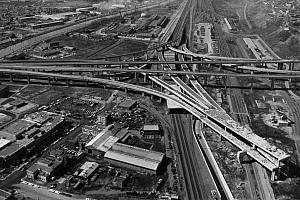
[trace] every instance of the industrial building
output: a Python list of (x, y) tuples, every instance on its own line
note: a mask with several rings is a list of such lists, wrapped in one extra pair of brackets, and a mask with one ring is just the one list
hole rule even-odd
[(23, 136), (25, 133), (26, 132), (35, 126), (35, 123), (29, 122), (21, 119), (6, 127), (2, 130), (0, 132), (0, 137), (4, 139), (7, 139), (11, 141), (19, 140), (23, 138)]
[(121, 102), (118, 106), (123, 109), (130, 110), (134, 108), (136, 105), (137, 107), (137, 102), (136, 100), (132, 100), (128, 99), (126, 100)]
[(97, 123), (102, 124), (100, 125), (106, 126), (112, 122), (112, 118), (110, 113), (103, 113), (97, 116)]
[(153, 174), (157, 174), (161, 167), (161, 165), (164, 159), (165, 155), (164, 153), (156, 152), (154, 151), (128, 145), (119, 143), (115, 143), (105, 154), (104, 156), (104, 160), (108, 161), (112, 165), (129, 169), (137, 171), (144, 173)]
[(0, 141), (1, 145), (0, 152), (0, 166), (4, 166), (13, 165), (19, 162), (20, 160), (32, 155), (41, 150), (50, 143), (53, 142), (59, 133), (60, 128), (64, 125), (64, 119), (62, 116), (55, 113), (42, 111), (40, 112), (36, 112), (31, 114), (26, 117), (11, 124), (0, 131)]
[(119, 141), (119, 139), (124, 137), (127, 133), (127, 132), (120, 131), (119, 127), (117, 125), (116, 127), (117, 131), (116, 132), (113, 124), (111, 124), (101, 131), (99, 134), (86, 144), (85, 148), (88, 153), (94, 156), (103, 156), (113, 144)]
[(79, 174), (77, 176), (85, 180), (89, 179), (98, 168), (99, 166), (99, 164), (95, 162), (90, 162), (88, 161), (86, 162), (82, 165), (77, 173)]
[(53, 21), (44, 23), (36, 24), (29, 24), (29, 27), (32, 29), (37, 29), (49, 27), (61, 25), (65, 24), (64, 23), (63, 21)]
[(86, 125), (82, 127), (82, 134), (87, 135), (89, 135), (93, 137), (97, 136), (103, 129), (103, 127), (97, 124), (93, 125), (90, 126)]
[(147, 139), (159, 139), (161, 138), (160, 129), (158, 125), (144, 125), (143, 128), (143, 136)]
[(63, 168), (63, 161), (62, 157), (58, 157), (48, 156), (48, 157), (40, 159), (37, 163), (33, 164), (30, 168), (27, 169), (27, 177), (31, 179), (36, 179), (45, 182), (47, 182), (52, 179), (50, 178), (54, 176)]
[(5, 97), (7, 97), (9, 93), (9, 86), (4, 85), (0, 85), (0, 98)]

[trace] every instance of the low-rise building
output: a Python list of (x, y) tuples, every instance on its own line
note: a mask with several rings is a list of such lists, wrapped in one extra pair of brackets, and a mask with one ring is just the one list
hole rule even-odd
[(48, 156), (48, 157), (40, 159), (40, 160), (27, 169), (27, 177), (31, 179), (37, 179), (44, 182), (47, 182), (52, 179), (50, 178), (54, 176), (63, 168), (63, 162), (64, 164), (62, 157), (56, 157)]
[(145, 149), (124, 144), (119, 143), (115, 143), (105, 154), (103, 159), (107, 161), (111, 164), (120, 167), (122, 167), (137, 171), (144, 173), (155, 174), (157, 174), (161, 168), (162, 163), (164, 159), (165, 155), (164, 153), (157, 152), (150, 150)]
[(19, 120), (15, 122), (6, 127), (0, 131), (0, 137), (6, 139), (13, 141), (18, 140), (23, 138), (23, 134), (36, 125), (34, 123), (23, 120)]
[(144, 125), (143, 127), (144, 137), (147, 139), (160, 139), (161, 137), (159, 125)]
[(90, 178), (95, 171), (96, 170), (98, 169), (99, 165), (98, 163), (94, 162), (87, 162), (89, 161), (86, 162), (81, 166), (79, 170), (80, 170), (78, 176), (83, 179), (86, 180)]
[(104, 113), (97, 116), (97, 123), (102, 124), (100, 125), (106, 126), (112, 122), (111, 114), (109, 113)]
[(3, 97), (7, 97), (9, 93), (9, 86), (4, 85), (0, 85), (0, 97), (2, 98)]
[(137, 101), (135, 100), (127, 99), (123, 101), (118, 105), (121, 109), (122, 108), (128, 110), (130, 110), (134, 108), (136, 105), (137, 107)]
[(98, 125), (98, 124), (94, 125), (90, 125), (92, 126), (87, 125), (83, 126), (82, 129), (82, 134), (87, 135), (89, 135), (93, 137), (97, 136), (97, 135), (103, 131), (103, 127)]

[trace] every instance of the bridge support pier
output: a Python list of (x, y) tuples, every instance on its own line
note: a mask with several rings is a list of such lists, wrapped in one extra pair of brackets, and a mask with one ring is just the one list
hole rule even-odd
[(13, 75), (11, 74), (9, 74), (10, 82), (13, 82)]
[(208, 82), (208, 77), (206, 76), (202, 77), (204, 78), (204, 82), (203, 85), (206, 86), (207, 86)]
[(272, 77), (271, 82), (271, 90), (274, 90), (274, 79)]
[(294, 63), (290, 62), (292, 63), (289, 63), (289, 69), (290, 71), (294, 70)]
[(139, 73), (135, 72), (134, 75), (135, 80), (138, 85), (139, 82)]
[(48, 85), (51, 85), (51, 77), (48, 77)]
[(144, 81), (146, 84), (147, 80), (147, 75), (144, 75)]
[(70, 80), (68, 79), (66, 79), (66, 84), (69, 88), (70, 84)]
[(147, 51), (145, 55), (146, 55), (146, 60), (150, 59), (149, 58), (148, 53)]
[(222, 69), (222, 64), (219, 64), (219, 71), (223, 70)]
[(27, 84), (30, 84), (30, 77), (31, 76), (27, 75)]
[(244, 164), (245, 162), (244, 158), (245, 158), (246, 155), (247, 157), (247, 153), (244, 149), (243, 151), (238, 151), (237, 153), (237, 157), (239, 164)]
[(281, 175), (280, 177), (281, 173), (281, 168), (276, 169), (278, 170), (272, 171), (271, 176), (271, 181), (275, 181), (279, 179), (280, 179)]

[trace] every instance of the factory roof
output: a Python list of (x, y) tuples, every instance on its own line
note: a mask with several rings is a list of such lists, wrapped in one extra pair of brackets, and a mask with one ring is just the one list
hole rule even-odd
[(111, 128), (113, 125), (109, 125), (104, 129), (95, 137), (89, 142), (85, 145), (87, 146), (85, 147), (92, 146), (96, 148), (107, 138), (109, 137), (109, 133)]
[(129, 109), (137, 103), (137, 101), (136, 100), (126, 99), (126, 100), (121, 102), (119, 105), (119, 107), (120, 107), (124, 108)]
[(88, 178), (99, 166), (99, 164), (95, 162), (90, 162), (88, 161), (84, 163), (80, 168), (82, 170), (78, 176), (85, 178)]
[(17, 135), (23, 132), (28, 130), (35, 125), (34, 123), (23, 120), (19, 120), (14, 123), (3, 129), (2, 131), (13, 135)]
[(141, 148), (128, 145), (119, 143), (115, 143), (112, 147), (112, 148), (107, 151), (104, 156), (104, 158), (106, 158), (119, 161), (121, 162), (130, 164), (144, 168), (153, 170), (157, 170), (157, 169), (165, 154), (163, 153), (153, 151)]
[(157, 125), (144, 125), (143, 130), (146, 131), (159, 131), (159, 126)]
[(20, 145), (16, 143), (11, 143), (11, 144), (7, 146), (3, 149), (0, 152), (0, 157), (6, 157), (11, 155), (22, 148), (23, 146)]
[(0, 139), (0, 149), (1, 149), (10, 143), (12, 141), (5, 139)]
[[(31, 114), (25, 118), (25, 120), (31, 122), (41, 124), (45, 123), (45, 122), (50, 120), (53, 117), (51, 117), (54, 113), (42, 111), (40, 112), (36, 112)], [(56, 114), (55, 114), (56, 116), (58, 115)]]
[(97, 147), (95, 148), (103, 152), (107, 152), (112, 146), (114, 144), (119, 140), (119, 138), (112, 136), (110, 136), (107, 138)]

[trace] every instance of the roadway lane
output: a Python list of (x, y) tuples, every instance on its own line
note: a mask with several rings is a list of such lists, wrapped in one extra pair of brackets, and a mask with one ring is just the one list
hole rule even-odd
[(185, 186), (187, 194), (188, 200), (208, 200), (212, 199), (210, 190), (211, 190), (213, 183), (209, 182), (209, 178), (204, 164), (205, 161), (203, 157), (201, 159), (200, 154), (196, 151), (195, 145), (198, 145), (192, 136), (193, 132), (192, 131), (192, 124), (190, 116), (186, 117), (186, 115), (171, 115), (171, 119), (173, 124), (175, 133), (174, 133), (179, 153), (179, 156), (182, 164), (184, 179), (185, 177)]
[(70, 197), (53, 193), (48, 191), (48, 189), (44, 188), (39, 188), (23, 184), (17, 184), (13, 186), (15, 186), (20, 189), (17, 189), (17, 191), (21, 193), (20, 194), (21, 196), (30, 197), (34, 199), (51, 200), (85, 200), (85, 196), (80, 196)]

